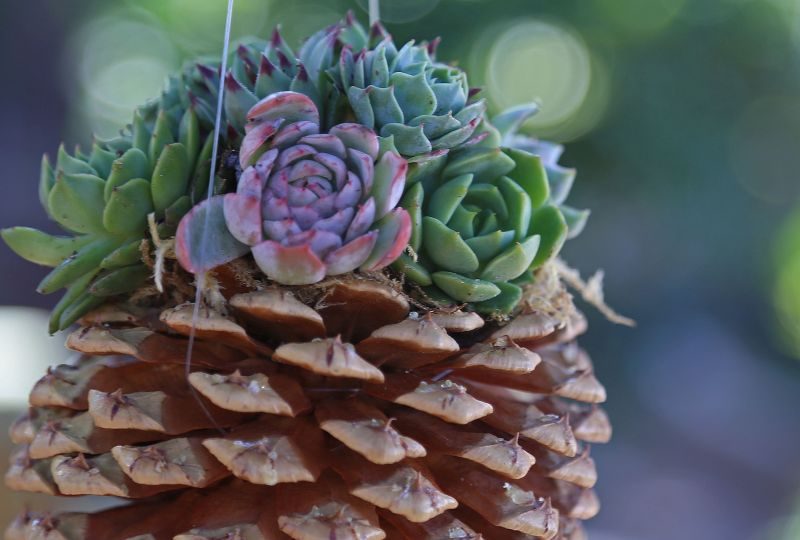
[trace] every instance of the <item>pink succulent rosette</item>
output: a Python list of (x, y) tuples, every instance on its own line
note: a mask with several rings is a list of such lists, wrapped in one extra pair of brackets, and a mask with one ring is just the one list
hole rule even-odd
[(313, 102), (301, 93), (281, 92), (269, 96), (255, 105), (247, 115), (248, 122), (239, 155), (243, 170), (235, 193), (214, 197), (198, 205), (181, 220), (176, 237), (176, 252), (182, 266), (193, 273), (202, 272), (235, 259), (251, 251), (257, 265), (271, 280), (288, 285), (313, 284), (328, 276), (343, 274), (357, 270), (376, 271), (392, 263), (407, 246), (411, 232), (411, 220), (406, 210), (396, 207), (404, 190), (407, 162), (395, 151), (381, 151), (377, 134), (363, 125), (351, 123), (338, 124), (325, 133), (320, 133), (319, 113)]

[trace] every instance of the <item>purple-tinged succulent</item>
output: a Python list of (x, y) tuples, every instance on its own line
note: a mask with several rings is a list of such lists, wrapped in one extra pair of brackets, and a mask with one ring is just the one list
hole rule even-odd
[(181, 221), (176, 238), (178, 259), (184, 268), (195, 273), (208, 270), (237, 258), (251, 251), (256, 263), (269, 278), (282, 284), (299, 285), (315, 283), (327, 276), (347, 273), (357, 269), (372, 271), (385, 267), (398, 258), (409, 242), (412, 224), (407, 210), (396, 208), (404, 189), (407, 163), (397, 152), (380, 150), (378, 134), (363, 125), (348, 123), (336, 125), (327, 133), (319, 133), (319, 113), (313, 101), (305, 95), (293, 92), (280, 92), (267, 97), (251, 108), (239, 156), (243, 170), (235, 193), (214, 197), (198, 205)]

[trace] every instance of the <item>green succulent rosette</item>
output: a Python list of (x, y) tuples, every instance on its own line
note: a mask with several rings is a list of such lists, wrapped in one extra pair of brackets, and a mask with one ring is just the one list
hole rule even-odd
[[(226, 75), (225, 114), (230, 131), (242, 134), (246, 112), (264, 97), (279, 91), (291, 91), (305, 94), (313, 100), (321, 115), (321, 127), (326, 130), (336, 124), (353, 120), (374, 130), (383, 138), (393, 138), (395, 148), (402, 156), (413, 157), (441, 149), (455, 148), (467, 141), (483, 118), (485, 104), (483, 100), (471, 101), (466, 72), (435, 60), (436, 42), (416, 44), (412, 41), (398, 48), (384, 28), (378, 23), (368, 32), (349, 14), (345, 19), (314, 34), (295, 53), (276, 30), (268, 42), (254, 41), (240, 45), (232, 59), (232, 67)], [(194, 90), (204, 104), (212, 105), (219, 80), (217, 72), (204, 64), (199, 64), (194, 77), (201, 84)]]
[[(181, 218), (195, 202), (193, 185), (206, 185), (209, 171), (212, 140), (201, 122), (180, 78), (171, 80), (161, 98), (137, 110), (132, 124), (116, 139), (95, 141), (89, 154), (78, 151), (72, 155), (61, 146), (54, 164), (43, 157), (39, 186), (40, 200), (48, 215), (69, 234), (60, 237), (27, 227), (12, 227), (1, 231), (3, 239), (17, 254), (32, 262), (54, 268), (37, 287), (40, 293), (49, 294), (65, 288), (66, 292), (51, 314), (50, 332), (67, 328), (80, 317), (112, 296), (130, 292), (140, 287), (149, 277), (150, 271), (142, 261), (142, 242), (148, 237), (148, 216), (153, 213), (160, 237), (167, 238), (173, 235)], [(183, 107), (182, 98), (188, 99), (188, 106)]]
[(537, 155), (528, 150), (541, 148), (501, 146), (517, 124), (505, 124), (500, 116), (502, 132), (487, 122), (483, 123), (470, 144), (457, 150), (420, 160), (409, 174), (410, 183), (400, 204), (411, 214), (413, 228), (408, 251), (393, 266), (408, 280), (423, 288), (431, 299), (444, 304), (466, 304), (470, 309), (487, 314), (508, 314), (518, 305), (523, 295), (523, 286), (533, 281), (535, 270), (557, 255), (566, 239), (577, 234), (585, 221), (586, 211), (580, 220), (567, 220), (562, 205), (575, 174), (549, 161), (551, 156)]

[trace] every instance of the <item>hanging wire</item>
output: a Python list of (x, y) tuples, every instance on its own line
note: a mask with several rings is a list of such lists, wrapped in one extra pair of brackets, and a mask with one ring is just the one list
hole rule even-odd
[(371, 26), (380, 21), (380, 4), (379, 0), (369, 0), (369, 22)]
[[(220, 75), (212, 145), (211, 164), (207, 190), (206, 201), (210, 200), (213, 195), (216, 172), (216, 166), (223, 109), (225, 85), (225, 76), (227, 72), (227, 62), (229, 50), (234, 0), (228, 0), (223, 46), (220, 68)], [(196, 292), (191, 325), (185, 360), (185, 375), (187, 382), (191, 371), (192, 359), (196, 335), (196, 329), (200, 314), (200, 306), (203, 299), (202, 295), (206, 284), (206, 273), (202, 272), (197, 275)], [(199, 248), (201, 257), (206, 250), (210, 212), (206, 211), (203, 222), (202, 237)], [(193, 386), (188, 384), (195, 398), (205, 413), (218, 429), (217, 423)]]

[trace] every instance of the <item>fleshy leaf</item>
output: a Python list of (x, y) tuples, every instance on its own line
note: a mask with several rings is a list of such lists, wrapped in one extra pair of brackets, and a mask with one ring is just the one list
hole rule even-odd
[(177, 230), (175, 251), (179, 262), (188, 272), (197, 273), (204, 272), (233, 260), (244, 255), (249, 251), (249, 247), (235, 239), (227, 229), (224, 214), (223, 197), (218, 196), (202, 202), (194, 207), (181, 221)]
[(433, 283), (443, 291), (457, 301), (466, 302), (481, 302), (496, 297), (500, 292), (498, 286), (491, 282), (479, 279), (472, 279), (453, 272), (440, 271), (432, 274)]
[(185, 147), (180, 143), (173, 143), (165, 146), (156, 163), (153, 172), (151, 183), (152, 202), (156, 211), (160, 213), (170, 206), (187, 191), (190, 171), (190, 165)]
[(290, 247), (284, 246), (277, 242), (271, 240), (267, 240), (253, 247), (252, 252), (257, 265), (270, 279), (285, 285), (306, 285), (316, 283), (322, 280), (325, 276), (326, 269), (325, 265), (312, 250), (310, 246), (306, 244)]
[(61, 174), (57, 178), (54, 186), (49, 193), (48, 202), (48, 208), (53, 219), (67, 229), (79, 233), (96, 233), (105, 231), (102, 222), (103, 209), (105, 205), (104, 196), (104, 183), (102, 179), (90, 174)]
[(24, 227), (13, 227), (1, 230), (0, 235), (10, 248), (21, 257), (36, 264), (53, 267), (58, 265), (92, 240), (91, 236), (54, 236), (32, 228)]
[(460, 235), (435, 218), (425, 216), (423, 220), (423, 244), (430, 259), (442, 268), (454, 272), (467, 273), (476, 271), (480, 265), (477, 257)]
[(113, 190), (103, 212), (103, 225), (109, 233), (122, 235), (143, 234), (147, 226), (147, 216), (154, 210), (150, 192), (151, 187), (149, 182), (141, 177), (129, 181)]
[(553, 206), (545, 206), (534, 213), (531, 223), (530, 234), (537, 234), (541, 236), (541, 241), (538, 252), (534, 260), (533, 265), (535, 268), (540, 266), (549, 260), (559, 252), (567, 236), (567, 225), (563, 215), (559, 209)]

